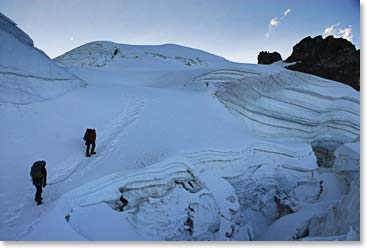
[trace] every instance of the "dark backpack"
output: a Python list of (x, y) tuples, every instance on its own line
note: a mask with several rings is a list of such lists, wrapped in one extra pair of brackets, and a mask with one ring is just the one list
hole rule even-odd
[(45, 168), (46, 162), (44, 161), (38, 161), (36, 162), (32, 165), (30, 174), (33, 179), (39, 178), (43, 178), (44, 174), (43, 176), (43, 169)]
[(91, 141), (93, 137), (93, 130), (88, 128), (87, 127), (85, 134), (83, 138), (85, 141)]

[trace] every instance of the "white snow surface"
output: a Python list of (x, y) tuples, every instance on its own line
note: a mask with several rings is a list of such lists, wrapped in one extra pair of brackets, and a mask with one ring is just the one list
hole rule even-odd
[(0, 104), (6, 103), (15, 104), (28, 104), (33, 102), (46, 100), (63, 94), (72, 90), (87, 85), (81, 79), (59, 67), (44, 53), (33, 46), (33, 41), (24, 33), (13, 24), (6, 21), (5, 17), (0, 14)]
[[(57, 65), (37, 50), (19, 41), (9, 33), (0, 29), (0, 39), (10, 42), (0, 43), (0, 67), (1, 87), (6, 89), (0, 93), (1, 138), (0, 143), (1, 175), (0, 239), (5, 240), (306, 240), (359, 240), (359, 152), (355, 144), (359, 142), (359, 93), (344, 84), (288, 70), (277, 64), (267, 66), (235, 63), (205, 52), (176, 45), (148, 46), (124, 45), (101, 41), (86, 44), (55, 59)], [(42, 159), (47, 161), (48, 183), (43, 194), (44, 204), (37, 207), (34, 201), (35, 187), (30, 183), (29, 170), (33, 162)], [(333, 142), (337, 144), (335, 168), (319, 168), (312, 147), (313, 142)], [(82, 137), (87, 126), (97, 130), (97, 154), (85, 159), (85, 148)], [(121, 211), (119, 199), (122, 194), (129, 204)], [(26, 57), (32, 59), (27, 63), (23, 62)]]

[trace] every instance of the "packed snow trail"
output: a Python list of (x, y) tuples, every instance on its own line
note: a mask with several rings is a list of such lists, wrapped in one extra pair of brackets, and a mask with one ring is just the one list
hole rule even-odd
[[(141, 100), (135, 100), (129, 99), (123, 108), (120, 115), (116, 117), (107, 128), (98, 133), (97, 147), (98, 151), (98, 155), (91, 156), (94, 158), (86, 158), (83, 156), (78, 155), (70, 158), (54, 167), (58, 168), (56, 176), (50, 178), (51, 182), (48, 182), (47, 185), (53, 185), (67, 180), (80, 168), (84, 165), (89, 163), (96, 163), (100, 160), (105, 156), (110, 153), (115, 146), (116, 141), (133, 122), (137, 120), (139, 113), (142, 109), (145, 103)], [(71, 171), (66, 171), (69, 167)]]
[[(93, 163), (97, 163), (113, 149), (114, 143), (126, 130), (131, 125), (136, 121), (144, 105), (143, 100), (135, 100), (131, 98), (130, 99), (123, 95), (120, 100), (125, 100), (125, 102), (122, 101), (123, 107), (120, 114), (113, 120), (112, 120), (110, 125), (99, 133), (97, 143), (98, 155), (91, 157), (93, 158), (86, 159), (84, 153), (78, 154), (57, 165), (53, 169), (54, 174), (49, 175), (47, 186), (52, 186), (51, 188), (45, 187), (43, 195), (43, 205), (48, 206), (60, 197), (57, 184), (70, 180), (72, 175), (79, 170)], [(28, 213), (20, 210), (25, 207), (24, 203), (21, 204), (9, 213), (5, 214), (8, 218), (6, 223), (10, 226), (16, 226), (15, 222), (24, 221), (24, 219), (20, 216), (29, 214)], [(35, 191), (33, 186), (22, 192), (26, 192), (28, 196), (33, 196)], [(29, 231), (24, 231), (17, 235), (20, 237)], [(37, 211), (39, 217), (42, 212)], [(30, 228), (34, 225), (33, 221), (29, 228)]]

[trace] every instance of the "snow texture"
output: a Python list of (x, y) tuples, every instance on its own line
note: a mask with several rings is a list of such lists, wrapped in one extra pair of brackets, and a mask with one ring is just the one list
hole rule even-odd
[[(132, 46), (103, 41), (92, 42), (74, 49), (52, 60), (33, 46), (33, 41), (10, 20), (0, 15), (0, 135), (1, 179), (0, 236), (1, 240), (360, 240), (360, 185), (359, 172), (360, 102), (359, 93), (344, 84), (285, 69), (282, 63), (259, 65), (234, 63), (203, 51), (171, 44), (156, 46)], [(35, 188), (30, 183), (29, 170), (33, 162), (40, 159), (47, 160), (48, 184), (43, 190), (44, 205), (36, 206), (34, 199)], [(85, 148), (82, 138), (86, 128), (95, 128), (97, 132), (97, 154), (89, 158), (85, 158)], [(318, 166), (314, 148), (315, 144), (326, 149), (333, 145), (333, 165), (327, 168)], [(121, 196), (128, 201), (126, 207), (121, 201)]]

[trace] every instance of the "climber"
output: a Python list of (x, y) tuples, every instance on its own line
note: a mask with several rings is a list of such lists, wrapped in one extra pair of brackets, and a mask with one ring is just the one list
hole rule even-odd
[(37, 202), (37, 206), (38, 205), (42, 204), (42, 187), (45, 187), (46, 185), (47, 171), (45, 167), (46, 167), (46, 163), (43, 159), (42, 161), (38, 161), (34, 163), (32, 165), (30, 174), (32, 178), (33, 184), (36, 188), (35, 201)]
[[(95, 149), (96, 143), (95, 145), (96, 137), (96, 133), (95, 129), (90, 129), (88, 127), (83, 138), (87, 147), (86, 148), (86, 157), (90, 157), (92, 155), (96, 154)], [(90, 148), (90, 145), (92, 145), (91, 152), (89, 152)]]

